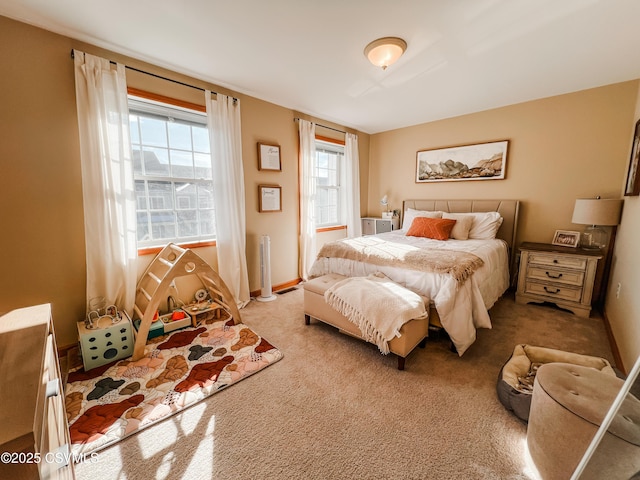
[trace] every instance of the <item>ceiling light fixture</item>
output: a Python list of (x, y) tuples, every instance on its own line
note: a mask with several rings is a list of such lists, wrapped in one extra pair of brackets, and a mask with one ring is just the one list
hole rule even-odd
[(396, 62), (406, 50), (407, 44), (403, 39), (396, 37), (385, 37), (373, 41), (366, 46), (364, 50), (364, 54), (373, 65), (380, 67), (384, 70), (389, 66)]

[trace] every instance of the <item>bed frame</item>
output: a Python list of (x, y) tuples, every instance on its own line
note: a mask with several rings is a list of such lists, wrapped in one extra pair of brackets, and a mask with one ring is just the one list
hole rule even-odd
[[(517, 265), (516, 261), (517, 253), (515, 246), (520, 202), (518, 200), (500, 199), (491, 200), (479, 199), (454, 200), (436, 199), (408, 199), (403, 201), (402, 216), (408, 207), (416, 210), (439, 211), (450, 213), (467, 213), (496, 211), (502, 216), (503, 222), (497, 233), (496, 237), (505, 241), (509, 248), (509, 270), (511, 282), (515, 277)], [(443, 328), (436, 310), (432, 305), (429, 314), (429, 324), (438, 328)]]
[[(419, 210), (442, 211), (450, 213), (464, 213), (497, 211), (503, 218), (503, 222), (496, 236), (506, 242), (509, 248), (510, 274), (513, 279), (515, 260), (515, 244), (519, 206), (519, 200), (445, 200), (411, 199), (403, 201), (403, 215), (406, 208)], [(305, 322), (308, 326), (312, 317), (335, 327), (342, 332), (362, 339), (361, 333), (358, 328), (340, 313), (328, 306), (324, 299), (324, 293), (328, 287), (343, 278), (341, 275), (331, 273), (316, 278), (305, 283), (304, 292), (304, 304)], [(431, 306), (428, 321), (423, 319), (414, 319), (404, 325), (401, 330), (402, 335), (393, 339), (389, 344), (391, 352), (398, 356), (398, 370), (404, 370), (405, 358), (418, 344), (423, 347), (431, 326), (442, 329), (442, 325), (435, 307)], [(455, 352), (455, 348), (451, 342), (451, 349)]]

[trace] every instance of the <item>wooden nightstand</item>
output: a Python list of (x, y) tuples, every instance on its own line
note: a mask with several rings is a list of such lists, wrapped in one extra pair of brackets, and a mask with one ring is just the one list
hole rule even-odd
[(516, 302), (522, 304), (533, 302), (550, 302), (568, 310), (581, 317), (589, 317), (591, 309), (592, 296), (598, 260), (602, 258), (602, 252), (546, 244), (525, 242), (520, 247), (521, 254), (516, 298)]

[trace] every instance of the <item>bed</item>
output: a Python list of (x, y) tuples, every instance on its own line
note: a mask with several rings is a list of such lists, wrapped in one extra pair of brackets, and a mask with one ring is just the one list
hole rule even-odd
[[(328, 274), (337, 274), (349, 277), (367, 276), (377, 272), (382, 273), (398, 284), (430, 300), (429, 323), (439, 328), (444, 328), (460, 357), (475, 341), (477, 328), (492, 328), (488, 311), (508, 288), (515, 264), (514, 248), (519, 206), (518, 200), (414, 200), (403, 201), (401, 229), (377, 235), (331, 242), (322, 247), (310, 272), (310, 278), (316, 278)], [(442, 217), (456, 219), (456, 223), (484, 227), (485, 217), (493, 219), (491, 238), (486, 238), (487, 230), (478, 229), (472, 237), (463, 241), (464, 235), (444, 240), (439, 240), (405, 235), (416, 217), (438, 216), (430, 212), (443, 212)], [(396, 252), (415, 251), (425, 249), (436, 249), (436, 254), (451, 255), (462, 255), (481, 258), (480, 265), (462, 275), (441, 271), (423, 271), (415, 265), (404, 266)], [(337, 244), (344, 244), (368, 252), (390, 248), (392, 261), (382, 261), (367, 255), (356, 257), (333, 252), (334, 248), (343, 246)], [(479, 220), (463, 219), (459, 214), (466, 214)], [(495, 218), (500, 218), (499, 226), (495, 225)]]

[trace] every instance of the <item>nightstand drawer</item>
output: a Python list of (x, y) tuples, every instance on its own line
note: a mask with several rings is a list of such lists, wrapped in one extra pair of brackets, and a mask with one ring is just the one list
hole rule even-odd
[(530, 294), (541, 295), (548, 297), (575, 302), (580, 302), (582, 295), (582, 288), (576, 288), (566, 287), (544, 284), (533, 282), (526, 282), (525, 292)]
[(535, 266), (529, 266), (527, 273), (527, 279), (535, 279), (545, 281), (551, 281), (551, 282), (577, 286), (582, 287), (584, 279), (584, 272), (576, 270), (560, 270)]
[(529, 255), (529, 263), (539, 265), (554, 266), (584, 270), (586, 269), (587, 259), (568, 255), (559, 255), (531, 252)]

